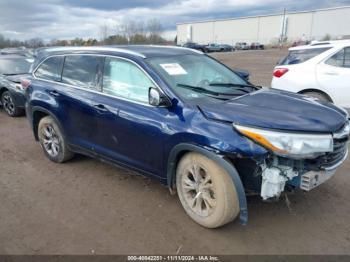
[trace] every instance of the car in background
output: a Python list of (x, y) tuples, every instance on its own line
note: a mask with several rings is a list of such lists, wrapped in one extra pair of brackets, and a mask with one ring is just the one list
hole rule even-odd
[(224, 47), (223, 47), (220, 45), (215, 43), (211, 43), (205, 46), (206, 52), (220, 52), (224, 51)]
[(207, 52), (206, 46), (204, 45), (202, 45), (197, 43), (191, 42), (187, 42), (189, 43), (186, 43), (182, 46), (184, 47), (197, 50), (204, 52)]
[(235, 49), (238, 50), (249, 50), (250, 48), (250, 46), (245, 42), (237, 42), (235, 46)]
[(4, 109), (7, 114), (12, 117), (16, 117), (22, 115), (24, 112), (25, 99), (24, 88), (21, 83), (21, 80), (26, 77), (34, 60), (33, 58), (28, 57), (16, 54), (9, 55), (0, 55), (0, 103)]
[(218, 44), (214, 43), (211, 43), (205, 46), (206, 50), (206, 52), (220, 52), (224, 51), (224, 47)]
[(0, 55), (20, 55), (30, 57), (34, 56), (33, 55), (33, 51), (32, 49), (28, 49), (24, 47), (19, 47), (15, 48), (8, 48), (0, 49)]
[(232, 46), (228, 44), (221, 44), (221, 47), (224, 49), (221, 51), (226, 52), (230, 52), (235, 51), (235, 48)]
[(257, 42), (253, 42), (252, 44), (251, 42), (250, 49), (253, 50), (264, 50), (265, 46), (264, 45)]
[(246, 224), (248, 216), (246, 192), (257, 193), (265, 200), (276, 200), (284, 190), (297, 189), (308, 191), (321, 184), (331, 177), (347, 157), (350, 127), (347, 113), (333, 105), (310, 100), (304, 96), (283, 91), (265, 89), (252, 85), (227, 67), (201, 52), (185, 48), (157, 46), (119, 46), (115, 47), (85, 47), (48, 49), (38, 54), (32, 72), (26, 83), (26, 111), (35, 139), (39, 142), (44, 154), (53, 162), (62, 163), (74, 157), (74, 153), (82, 153), (115, 164), (130, 168), (144, 175), (155, 178), (167, 185), (172, 193), (177, 193), (185, 212), (195, 221), (204, 227), (215, 228), (230, 222), (239, 216), (242, 224)]
[(322, 101), (331, 102), (350, 111), (350, 40), (339, 40), (335, 41), (314, 42), (309, 45), (294, 47), (290, 48), (287, 56), (278, 63), (274, 70), (271, 84), (272, 88), (308, 95)]
[(236, 50), (233, 47), (233, 46), (226, 44), (222, 44), (212, 43), (205, 46), (206, 50), (206, 52), (230, 52)]

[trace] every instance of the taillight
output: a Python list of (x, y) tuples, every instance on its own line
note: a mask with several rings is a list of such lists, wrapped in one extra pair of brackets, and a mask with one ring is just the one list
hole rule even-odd
[(287, 68), (278, 68), (274, 70), (273, 75), (274, 76), (278, 78), (279, 78), (281, 77), (289, 71)]
[(21, 82), (21, 86), (23, 90), (27, 89), (31, 83), (30, 81), (26, 79), (22, 79)]

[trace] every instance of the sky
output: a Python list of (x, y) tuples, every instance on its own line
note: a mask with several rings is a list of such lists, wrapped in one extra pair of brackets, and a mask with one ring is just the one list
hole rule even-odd
[(101, 38), (101, 27), (106, 25), (110, 28), (109, 34), (115, 33), (118, 25), (127, 23), (131, 21), (140, 22), (155, 18), (160, 21), (164, 30), (164, 37), (170, 40), (176, 36), (176, 24), (183, 22), (257, 15), (281, 13), (285, 7), (289, 11), (300, 11), (339, 6), (350, 5), (350, 0), (224, 0), (110, 0), (5, 0), (0, 0), (0, 34), (12, 39), (24, 40), (39, 37), (47, 41), (54, 39), (71, 39), (76, 37), (87, 38)]

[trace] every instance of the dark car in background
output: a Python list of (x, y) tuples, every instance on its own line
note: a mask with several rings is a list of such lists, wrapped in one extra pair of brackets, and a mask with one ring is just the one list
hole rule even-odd
[(26, 77), (34, 60), (33, 58), (21, 55), (15, 54), (9, 55), (0, 55), (0, 103), (4, 109), (7, 114), (12, 117), (21, 116), (24, 112), (24, 107), (25, 101), (24, 88), (21, 84), (21, 80)]
[(205, 45), (198, 44), (198, 43), (189, 42), (187, 43), (186, 43), (182, 46), (184, 47), (197, 50), (204, 52), (207, 52), (207, 49)]
[(265, 48), (265, 46), (264, 45), (257, 42), (253, 42), (252, 44), (251, 42), (250, 49), (253, 50), (264, 50)]
[(120, 46), (116, 47), (87, 47), (47, 49), (39, 54), (33, 66), (33, 71), (26, 83), (26, 111), (35, 139), (39, 141), (45, 155), (52, 161), (61, 163), (73, 158), (74, 153), (80, 153), (132, 169), (140, 173), (157, 179), (168, 186), (171, 192), (176, 192), (185, 211), (192, 219), (201, 225), (210, 228), (218, 227), (232, 221), (239, 215), (242, 223), (247, 223), (248, 214), (246, 192), (261, 194), (262, 200), (276, 200), (284, 190), (299, 189), (308, 191), (328, 180), (346, 159), (348, 152), (347, 144), (350, 130), (347, 112), (333, 105), (288, 92), (259, 88), (249, 83), (223, 64), (204, 54), (188, 48), (148, 46)]

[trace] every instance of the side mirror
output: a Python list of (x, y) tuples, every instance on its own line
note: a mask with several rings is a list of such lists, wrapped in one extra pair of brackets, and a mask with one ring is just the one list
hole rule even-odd
[(170, 102), (169, 98), (162, 93), (156, 88), (152, 87), (150, 87), (149, 90), (148, 99), (149, 97), (149, 104), (153, 106), (160, 107), (167, 107), (171, 106), (171, 102)]
[(250, 81), (249, 80), (250, 73), (246, 70), (240, 69), (235, 69), (234, 71), (241, 77), (245, 79), (246, 81)]

